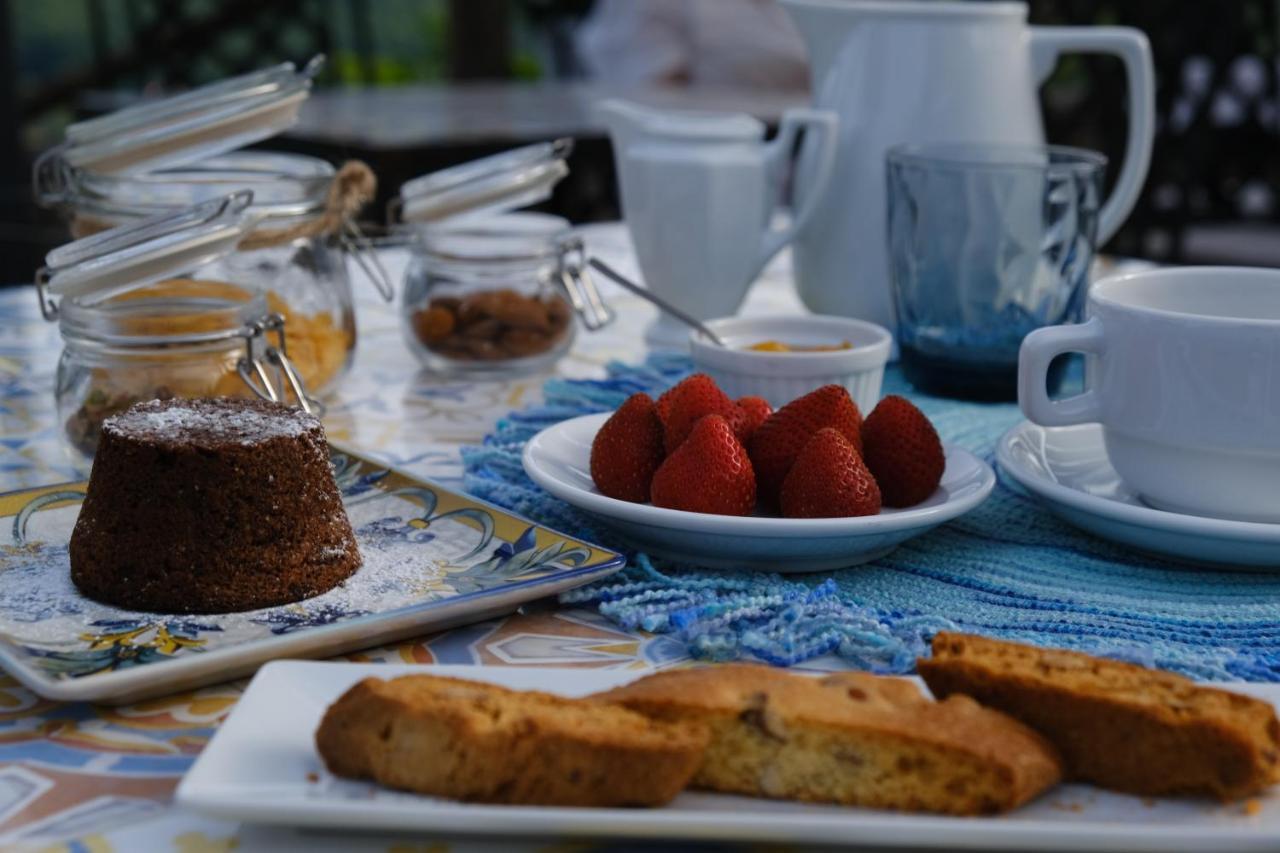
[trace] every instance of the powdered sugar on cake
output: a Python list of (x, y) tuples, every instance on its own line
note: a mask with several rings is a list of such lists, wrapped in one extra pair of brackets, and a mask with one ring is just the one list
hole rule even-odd
[(220, 443), (233, 442), (248, 446), (276, 438), (298, 438), (321, 428), (318, 419), (302, 410), (264, 401), (220, 398), (215, 400), (186, 399), (157, 400), (136, 405), (127, 411), (108, 418), (103, 425), (104, 432), (156, 441), (187, 443), (209, 441)]

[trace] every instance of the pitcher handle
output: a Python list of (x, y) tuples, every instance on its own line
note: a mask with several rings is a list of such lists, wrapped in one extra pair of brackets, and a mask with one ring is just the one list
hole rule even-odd
[(1102, 207), (1099, 218), (1097, 242), (1100, 246), (1117, 231), (1132, 210), (1140, 194), (1150, 165), (1155, 119), (1153, 62), (1148, 39), (1140, 30), (1126, 27), (1032, 27), (1030, 44), (1033, 67), (1040, 83), (1047, 78), (1060, 54), (1066, 52), (1099, 53), (1115, 55), (1123, 61), (1126, 73), (1129, 104), (1128, 136), (1122, 169), (1111, 194)]
[(768, 145), (766, 174), (771, 184), (780, 184), (783, 172), (783, 164), (791, 155), (800, 132), (806, 129), (817, 136), (814, 143), (817, 147), (813, 157), (813, 171), (807, 180), (812, 189), (794, 212), (790, 222), (783, 228), (771, 228), (766, 219), (766, 230), (762, 237), (757, 265), (751, 277), (752, 281), (775, 255), (794, 239), (813, 215), (823, 195), (821, 191), (829, 179), (834, 165), (836, 148), (837, 115), (832, 111), (804, 109), (791, 109), (783, 113), (776, 138)]

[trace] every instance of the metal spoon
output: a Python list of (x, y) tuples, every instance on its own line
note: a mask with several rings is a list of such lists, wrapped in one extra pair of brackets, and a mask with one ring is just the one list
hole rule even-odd
[(699, 321), (627, 278), (596, 257), (591, 257), (588, 262), (597, 271), (632, 293), (650, 302), (664, 312), (701, 333), (717, 346), (728, 348), (727, 344), (716, 334)]

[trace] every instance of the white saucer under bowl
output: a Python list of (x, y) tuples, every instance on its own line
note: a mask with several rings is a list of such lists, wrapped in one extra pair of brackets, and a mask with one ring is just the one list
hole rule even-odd
[(1063, 427), (1043, 427), (1024, 421), (1004, 434), (997, 445), (997, 460), (1001, 469), (1059, 517), (1095, 535), (1143, 550), (1180, 560), (1263, 568), (1280, 568), (1280, 524), (1228, 520), (1170, 512), (1149, 507), (1120, 478), (1106, 456), (1101, 425), (1091, 424)]
[(902, 542), (972, 510), (988, 496), (995, 483), (994, 472), (986, 463), (959, 447), (946, 447), (947, 465), (940, 488), (924, 503), (908, 509), (886, 509), (876, 516), (823, 519), (790, 519), (774, 517), (740, 517), (694, 513), (620, 501), (599, 494), (589, 474), (590, 448), (595, 435), (609, 413), (572, 418), (544, 430), (527, 443), (522, 460), (527, 474), (549, 493), (589, 513), (646, 553), (704, 566), (784, 572), (820, 571), (860, 564), (883, 556)]

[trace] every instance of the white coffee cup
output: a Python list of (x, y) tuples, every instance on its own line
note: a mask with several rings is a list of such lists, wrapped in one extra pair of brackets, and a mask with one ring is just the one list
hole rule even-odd
[[(1088, 295), (1086, 323), (1036, 329), (1022, 343), (1019, 365), (1019, 404), (1029, 420), (1046, 427), (1095, 422), (1102, 424), (1107, 454), (1118, 474), (1152, 506), (1178, 512), (1234, 519), (1280, 523), (1280, 270), (1224, 267), (1165, 268), (1116, 276), (1096, 282)], [(1086, 390), (1082, 394), (1054, 401), (1046, 393), (1046, 371), (1056, 355), (1073, 352), (1086, 353)]]

